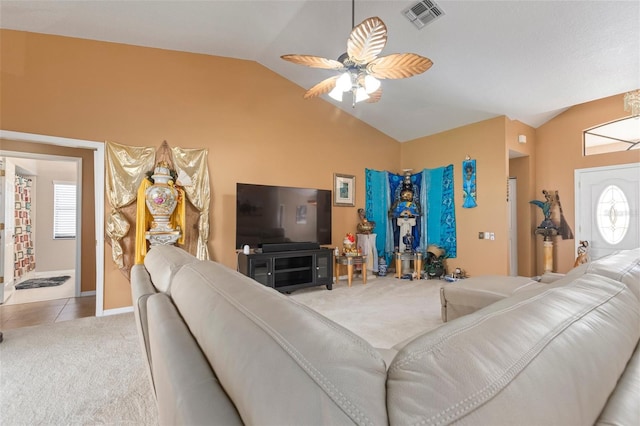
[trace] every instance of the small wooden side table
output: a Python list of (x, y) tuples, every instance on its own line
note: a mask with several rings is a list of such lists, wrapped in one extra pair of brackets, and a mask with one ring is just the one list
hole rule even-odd
[(419, 280), (422, 269), (422, 253), (416, 252), (417, 253), (407, 252), (395, 252), (396, 268), (396, 278), (401, 278), (402, 274), (402, 261), (413, 261), (413, 271), (417, 273)]
[(362, 274), (363, 284), (366, 284), (367, 271), (366, 268), (366, 262), (367, 256), (365, 255), (357, 256), (359, 255), (352, 255), (350, 256), (343, 255), (339, 256), (335, 256), (335, 268), (336, 284), (339, 279), (339, 265), (347, 265), (348, 286), (351, 287), (354, 269), (354, 265), (362, 265)]

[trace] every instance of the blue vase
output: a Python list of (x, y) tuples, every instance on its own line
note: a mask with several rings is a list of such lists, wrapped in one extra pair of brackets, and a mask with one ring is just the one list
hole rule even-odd
[(387, 265), (386, 260), (384, 257), (380, 257), (378, 261), (378, 276), (386, 276), (387, 272)]

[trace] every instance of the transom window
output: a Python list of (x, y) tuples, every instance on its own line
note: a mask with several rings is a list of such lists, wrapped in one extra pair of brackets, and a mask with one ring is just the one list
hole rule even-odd
[(596, 218), (597, 226), (604, 240), (611, 245), (615, 245), (621, 242), (625, 236), (629, 228), (630, 212), (629, 204), (625, 195), (621, 189), (615, 185), (608, 185), (601, 194), (597, 203)]
[(590, 155), (621, 151), (627, 151), (640, 149), (640, 117), (634, 116), (619, 120), (594, 127), (584, 131), (584, 155)]

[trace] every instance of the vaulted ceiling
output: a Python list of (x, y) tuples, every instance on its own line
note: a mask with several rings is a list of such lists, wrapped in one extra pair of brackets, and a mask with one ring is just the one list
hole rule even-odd
[[(435, 64), (426, 73), (407, 79), (382, 81), (383, 95), (381, 102), (371, 104), (359, 103), (353, 109), (349, 100), (339, 104), (327, 96), (305, 102), (330, 102), (395, 139), (402, 142), (501, 115), (537, 127), (570, 106), (640, 88), (640, 1), (460, 1), (438, 0), (437, 5), (444, 14), (418, 30), (402, 13), (419, 1), (392, 1), (362, 0), (355, 2), (355, 24), (371, 16), (379, 16), (388, 27), (388, 42), (382, 54), (411, 52), (430, 58)], [(306, 90), (336, 72), (295, 65), (281, 60), (280, 55), (294, 53), (316, 55), (335, 59), (346, 50), (346, 41), (351, 30), (352, 0), (116, 1), (12, 1), (0, 0), (0, 27), (4, 28), (192, 52), (256, 61)]]

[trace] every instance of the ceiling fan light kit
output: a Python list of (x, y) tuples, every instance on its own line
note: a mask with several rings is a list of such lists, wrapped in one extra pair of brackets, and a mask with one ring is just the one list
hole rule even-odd
[(290, 54), (281, 56), (281, 59), (297, 64), (311, 67), (338, 71), (339, 75), (325, 79), (308, 90), (304, 95), (305, 99), (327, 94), (337, 101), (342, 102), (344, 93), (351, 92), (352, 96), (352, 106), (359, 102), (364, 101), (371, 103), (378, 102), (382, 96), (381, 79), (398, 79), (411, 77), (423, 73), (433, 65), (432, 60), (413, 53), (393, 54), (386, 56), (378, 56), (386, 45), (387, 37), (387, 27), (379, 17), (370, 17), (354, 27), (348, 39), (347, 46), (347, 52), (343, 54), (336, 60), (309, 55)]

